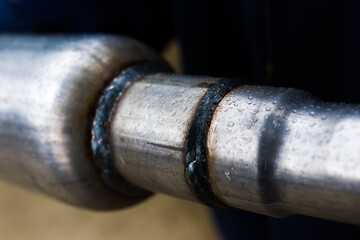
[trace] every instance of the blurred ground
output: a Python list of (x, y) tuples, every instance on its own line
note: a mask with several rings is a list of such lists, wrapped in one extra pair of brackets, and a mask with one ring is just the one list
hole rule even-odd
[(169, 63), (176, 73), (183, 73), (182, 59), (181, 54), (179, 43), (176, 39), (172, 39), (165, 48), (162, 53), (163, 58)]
[[(159, 239), (197, 239), (212, 240), (219, 239), (219, 234), (209, 209), (201, 205), (159, 194), (134, 207), (113, 212), (93, 212), (69, 206), (37, 193), (28, 191), (0, 181), (0, 239), (13, 240), (22, 239), (35, 240), (43, 240), (70, 239), (81, 240), (104, 239), (108, 240), (115, 239)], [(165, 50), (163, 54), (166, 59), (177, 72), (182, 72), (178, 41), (173, 40)]]
[(21, 239), (34, 240), (62, 240), (66, 239), (83, 240), (96, 240), (103, 239), (107, 240), (118, 239), (124, 240), (131, 239), (182, 239), (203, 239), (211, 240), (219, 239), (217, 231), (210, 214), (207, 208), (197, 204), (158, 194), (151, 198), (145, 202), (130, 208), (113, 212), (95, 212), (81, 209), (69, 206), (42, 195), (22, 189), (4, 182), (0, 182), (0, 239), (13, 240)]

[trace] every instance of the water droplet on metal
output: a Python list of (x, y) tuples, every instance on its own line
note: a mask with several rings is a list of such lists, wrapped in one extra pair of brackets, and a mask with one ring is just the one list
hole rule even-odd
[(234, 122), (230, 121), (229, 121), (227, 125), (229, 127), (233, 127), (234, 126)]

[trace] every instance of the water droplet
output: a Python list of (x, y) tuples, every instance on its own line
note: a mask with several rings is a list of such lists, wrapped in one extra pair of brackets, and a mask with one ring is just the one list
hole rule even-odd
[(320, 118), (323, 120), (327, 119), (327, 115), (324, 115)]
[(297, 121), (295, 118), (291, 121), (294, 123), (298, 122)]
[(310, 111), (309, 114), (310, 116), (314, 116), (315, 114), (315, 112), (314, 111)]
[(229, 121), (227, 125), (229, 127), (233, 127), (234, 125), (235, 124), (231, 121)]
[(248, 136), (243, 136), (242, 139), (244, 142), (244, 144), (247, 144), (251, 142), (252, 138), (251, 136), (247, 137)]
[(267, 108), (266, 106), (266, 111), (270, 111), (271, 109), (272, 108), (268, 106)]

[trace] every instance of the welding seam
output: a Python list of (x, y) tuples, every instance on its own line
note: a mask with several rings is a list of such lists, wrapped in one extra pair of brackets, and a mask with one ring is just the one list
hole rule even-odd
[(137, 197), (149, 195), (150, 193), (133, 185), (125, 180), (117, 171), (112, 160), (108, 137), (110, 133), (110, 125), (112, 113), (119, 99), (128, 88), (134, 82), (142, 76), (146, 74), (162, 72), (167, 72), (170, 70), (155, 64), (143, 64), (133, 67), (131, 67), (121, 73), (118, 77), (113, 80), (105, 90), (99, 102), (93, 123), (91, 145), (96, 167), (100, 170), (102, 180), (112, 188), (121, 193), (127, 196)]
[(226, 204), (222, 202), (216, 197), (211, 188), (208, 165), (207, 161), (208, 157), (207, 138), (212, 118), (216, 108), (225, 95), (235, 87), (239, 85), (239, 80), (226, 79), (220, 81), (217, 83), (210, 85), (208, 90), (201, 100), (201, 103), (195, 116), (189, 131), (185, 162), (185, 177), (192, 193), (202, 202), (210, 207), (223, 208), (230, 208)]

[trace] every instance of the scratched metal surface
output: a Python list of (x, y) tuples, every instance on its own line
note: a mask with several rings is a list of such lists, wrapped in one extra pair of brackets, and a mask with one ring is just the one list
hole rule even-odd
[[(228, 206), (279, 217), (284, 217), (295, 214), (302, 214), (331, 220), (360, 224), (360, 209), (358, 205), (360, 198), (360, 152), (358, 146), (360, 139), (360, 105), (330, 103), (321, 101), (304, 91), (288, 88), (278, 88), (263, 86), (250, 86), (244, 85), (235, 88), (221, 99), (209, 124), (209, 131), (204, 131), (207, 136), (201, 139), (206, 147), (208, 168), (195, 174), (196, 182), (203, 177), (203, 172), (208, 175), (210, 189), (203, 187), (204, 192), (209, 190), (220, 200)], [(204, 200), (200, 198), (193, 186), (188, 182), (185, 173), (189, 167), (185, 163), (185, 157), (188, 153), (185, 147), (189, 138), (188, 132), (205, 92), (209, 91), (208, 84), (220, 80), (207, 77), (161, 74), (149, 74), (130, 87), (127, 93), (120, 99), (115, 111), (111, 128), (111, 139), (116, 167), (127, 180), (145, 189), (188, 199)]]
[(125, 198), (102, 183), (98, 170), (95, 169), (90, 146), (91, 121), (93, 117), (98, 98), (105, 86), (125, 68), (135, 63), (144, 62), (163, 62), (156, 54), (142, 45), (130, 39), (110, 36), (97, 36), (93, 37), (81, 36), (74, 37), (54, 36), (21, 36), (3, 35), (0, 39), (0, 103), (0, 136), (0, 177), (27, 187), (36, 189), (46, 194), (75, 205), (97, 209), (113, 209), (138, 201), (143, 198)]
[[(140, 204), (120, 211), (104, 213), (83, 210), (60, 203), (43, 195), (21, 189), (0, 180), (0, 239), (20, 240), (24, 239), (35, 240), (60, 239), (94, 240), (103, 239), (160, 239), (181, 239), (219, 240), (220, 236), (209, 209), (201, 205), (159, 194)], [(181, 66), (178, 42), (173, 40), (162, 54), (175, 70), (181, 73)]]
[[(111, 143), (114, 154), (114, 160), (120, 173), (129, 181), (143, 188), (156, 192), (161, 192), (178, 197), (195, 200), (184, 178), (185, 167), (184, 163), (188, 134), (191, 123), (202, 97), (206, 92), (208, 86), (203, 84), (204, 78), (192, 78), (192, 81), (185, 81), (182, 75), (154, 74), (143, 77), (133, 84), (120, 100), (115, 110), (111, 126)], [(217, 79), (206, 78), (206, 83), (215, 83)]]
[[(262, 86), (234, 85), (232, 91), (221, 79), (159, 73), (142, 75), (127, 87), (117, 101), (110, 124), (109, 144), (116, 169), (129, 182), (144, 189), (202, 202), (209, 205), (210, 198), (214, 200), (210, 202), (279, 217), (295, 214), (302, 214), (351, 223), (360, 224), (359, 189), (360, 153), (357, 146), (360, 138), (360, 105), (325, 103), (300, 90)], [(32, 187), (66, 202), (94, 209), (111, 209), (129, 205), (143, 199), (117, 194), (102, 182), (89, 151), (92, 114), (104, 85), (119, 75), (120, 71), (131, 64), (149, 62), (160, 64), (164, 63), (145, 47), (128, 39), (105, 36), (72, 38), (11, 36), (5, 36), (0, 39), (0, 57), (6, 60), (0, 67), (1, 76), (0, 104), (0, 165), (1, 177), (28, 187)]]
[(209, 134), (210, 166), (210, 175), (213, 182), (213, 189), (222, 200), (234, 207), (244, 208), (257, 212), (264, 212), (270, 215), (285, 216), (293, 214), (302, 214), (329, 219), (360, 224), (360, 209), (358, 205), (360, 198), (360, 151), (358, 147), (360, 136), (360, 106), (322, 102), (305, 92), (293, 89), (252, 86), (245, 86), (234, 90), (223, 99), (218, 108), (212, 123)]

